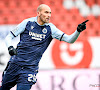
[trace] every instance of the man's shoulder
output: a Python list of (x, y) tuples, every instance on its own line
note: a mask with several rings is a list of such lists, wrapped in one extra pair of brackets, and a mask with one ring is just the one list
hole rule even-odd
[(48, 23), (49, 26), (52, 27), (57, 27), (52, 23)]
[(30, 20), (30, 22), (34, 22), (36, 19), (36, 17), (33, 17), (25, 19), (21, 22), (21, 25), (26, 25)]
[(32, 21), (32, 22), (36, 20), (36, 17), (30, 17), (32, 18), (28, 18), (23, 21), (29, 22), (27, 21)]

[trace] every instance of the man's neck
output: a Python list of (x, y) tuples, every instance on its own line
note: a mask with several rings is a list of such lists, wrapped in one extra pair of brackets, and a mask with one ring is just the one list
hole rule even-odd
[(41, 25), (46, 24), (44, 23), (40, 20), (41, 19), (37, 17), (37, 22)]

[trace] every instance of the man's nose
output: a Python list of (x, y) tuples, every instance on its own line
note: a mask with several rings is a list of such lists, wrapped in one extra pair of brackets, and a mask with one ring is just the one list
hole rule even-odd
[(48, 17), (51, 17), (51, 14), (48, 14)]

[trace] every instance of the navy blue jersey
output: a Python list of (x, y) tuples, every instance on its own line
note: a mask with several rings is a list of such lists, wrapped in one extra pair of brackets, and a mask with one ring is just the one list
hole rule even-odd
[(24, 32), (20, 34), (20, 41), (17, 46), (17, 53), (19, 53), (15, 56), (12, 57), (14, 57), (12, 61), (15, 63), (16, 63), (27, 66), (28, 65), (38, 66), (38, 64), (42, 56), (42, 55), (48, 46), (52, 39), (51, 33), (51, 29), (49, 25), (40, 26), (35, 22), (31, 22), (30, 20), (27, 24)]
[(62, 31), (57, 28), (56, 27), (56, 26), (51, 23), (45, 23), (44, 25), (40, 25), (37, 21), (37, 17), (31, 17), (33, 18), (26, 19), (19, 24), (15, 29), (10, 32), (10, 33), (6, 38), (6, 43), (8, 47), (11, 46), (11, 39), (12, 39), (17, 36), (20, 35), (20, 41), (17, 46), (17, 50), (18, 54), (11, 57), (10, 61), (13, 63), (20, 64), (18, 65), (25, 66), (30, 66), (34, 68), (35, 69), (39, 68), (38, 67), (39, 62), (42, 56), (42, 55), (47, 48), (53, 38), (55, 38), (59, 40), (65, 41), (66, 42), (71, 43), (75, 41), (79, 35), (79, 31), (78, 33), (77, 30), (71, 35), (64, 34)]

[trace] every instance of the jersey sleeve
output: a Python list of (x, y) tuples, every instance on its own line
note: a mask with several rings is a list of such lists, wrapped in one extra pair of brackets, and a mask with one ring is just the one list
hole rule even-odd
[(64, 32), (63, 32), (56, 27), (55, 25), (51, 24), (50, 25), (52, 34), (52, 38), (55, 38), (61, 41), (62, 38), (64, 34)]
[(64, 41), (70, 43), (74, 43), (77, 39), (80, 33), (80, 32), (77, 31), (77, 30), (73, 33), (70, 35), (68, 35), (63, 32), (57, 28), (56, 27), (55, 25), (51, 24), (50, 27), (51, 25), (52, 38), (55, 38), (61, 41)]
[(18, 36), (20, 34), (24, 31), (28, 20), (26, 19), (24, 20), (19, 24), (11, 31), (10, 31), (14, 37)]
[(16, 28), (11, 31), (10, 32), (7, 36), (6, 35), (5, 42), (7, 47), (12, 46), (12, 39), (22, 33), (25, 29), (27, 22), (27, 20), (25, 20), (23, 21), (15, 27)]
[(75, 32), (70, 35), (64, 34), (62, 38), (62, 42), (63, 41), (70, 43), (74, 43), (76, 41), (80, 34), (81, 33), (76, 30)]

